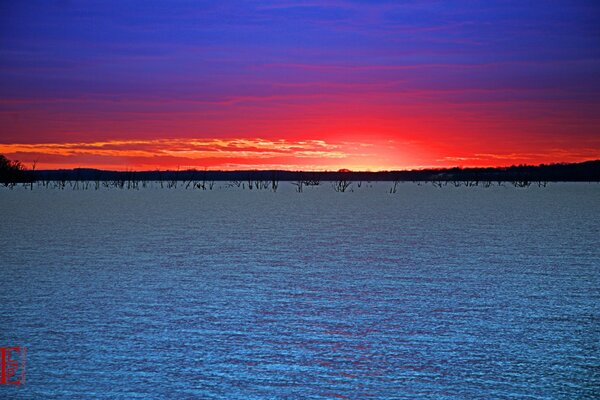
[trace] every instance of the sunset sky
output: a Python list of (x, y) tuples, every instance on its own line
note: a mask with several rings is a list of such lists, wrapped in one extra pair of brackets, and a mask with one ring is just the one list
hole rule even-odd
[(231, 169), (380, 170), (450, 166), (492, 166), (580, 161), (600, 158), (600, 4), (595, 0), (533, 1), (381, 1), (359, 0), (307, 1), (29, 1), (0, 2), (0, 153), (28, 164), (37, 159), (37, 169), (88, 167), (108, 169)]

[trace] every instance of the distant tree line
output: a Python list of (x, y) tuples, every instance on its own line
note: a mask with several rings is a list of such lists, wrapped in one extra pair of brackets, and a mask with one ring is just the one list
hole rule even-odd
[(40, 170), (33, 173), (34, 179), (51, 180), (113, 180), (124, 179), (144, 181), (191, 181), (189, 180), (243, 182), (272, 180), (297, 182), (307, 186), (316, 185), (323, 181), (431, 181), (451, 182), (456, 181), (492, 181), (496, 182), (523, 181), (545, 181), (549, 182), (566, 181), (600, 181), (600, 160), (579, 163), (530, 166), (525, 165), (506, 167), (484, 168), (460, 168), (430, 169), (402, 171), (360, 172), (343, 171), (313, 172), (274, 170), (228, 171), (209, 170), (205, 171), (191, 170), (169, 171), (109, 171), (81, 168), (69, 170)]
[(521, 165), (508, 167), (427, 169), (403, 171), (353, 172), (348, 170), (317, 172), (272, 170), (226, 171), (211, 170), (143, 171), (109, 171), (84, 168), (53, 170), (28, 170), (18, 161), (11, 161), (0, 154), (0, 183), (5, 185), (24, 182), (45, 181), (70, 181), (74, 182), (93, 181), (99, 182), (108, 181), (131, 182), (157, 181), (175, 187), (177, 182), (191, 182), (195, 185), (212, 188), (213, 181), (229, 181), (232, 185), (252, 187), (259, 187), (267, 182), (274, 184), (280, 181), (289, 181), (295, 184), (300, 192), (306, 186), (315, 186), (324, 181), (337, 182), (336, 190), (345, 191), (348, 182), (390, 181), (394, 182), (407, 181), (450, 184), (460, 182), (469, 182), (475, 185), (488, 182), (516, 182), (520, 185), (525, 186), (532, 182), (556, 182), (560, 181), (585, 182), (600, 182), (600, 160), (590, 161), (579, 163), (543, 164), (536, 166)]

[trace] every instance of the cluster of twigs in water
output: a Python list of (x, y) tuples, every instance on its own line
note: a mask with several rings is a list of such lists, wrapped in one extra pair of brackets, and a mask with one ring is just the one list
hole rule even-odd
[(346, 192), (346, 191), (353, 183), (352, 181), (345, 179), (339, 179), (341, 180), (337, 180), (332, 183), (333, 187), (336, 192)]
[[(60, 179), (54, 180), (41, 180), (25, 182), (3, 182), (2, 185), (11, 189), (18, 185), (33, 190), (34, 186), (46, 188), (81, 190), (98, 190), (102, 188), (109, 188), (135, 190), (143, 188), (159, 186), (160, 188), (175, 189), (181, 186), (185, 189), (210, 190), (215, 189), (216, 181), (204, 179), (179, 180), (175, 179), (162, 179), (155, 181), (133, 179), (130, 175), (119, 179), (107, 180)], [(511, 185), (517, 188), (527, 188), (531, 186), (546, 187), (549, 181), (515, 180), (511, 181), (445, 180), (433, 180), (429, 181), (411, 181), (419, 186), (430, 184), (435, 187), (479, 187), (488, 188), (494, 186), (503, 187)], [(229, 181), (224, 184), (225, 188), (238, 188), (252, 190), (263, 190), (277, 192), (281, 181), (274, 177), (270, 179), (249, 179), (245, 181), (237, 180)], [(356, 182), (356, 187), (361, 188), (364, 182), (345, 179), (340, 179), (330, 182), (335, 192), (355, 191), (353, 186)], [(322, 182), (317, 179), (301, 179), (290, 183), (295, 186), (297, 192), (303, 192), (304, 188), (319, 186)], [(396, 180), (392, 184), (388, 192), (393, 194), (398, 192), (399, 184), (406, 181)], [(374, 187), (369, 180), (366, 187)]]
[[(304, 187), (319, 186), (321, 181), (318, 175), (315, 174), (292, 182), (292, 184), (296, 186), (296, 192), (303, 192)], [(344, 178), (342, 178), (332, 182), (332, 186), (336, 192), (344, 192), (348, 190), (351, 186), (353, 182)]]
[[(38, 180), (34, 182), (22, 183), (7, 183), (3, 185), (11, 190), (18, 185), (29, 188), (33, 191), (34, 184), (38, 187), (59, 189), (60, 190), (70, 189), (75, 190), (98, 190), (102, 188), (109, 188), (131, 190), (138, 190), (141, 188), (153, 187), (158, 186), (162, 189), (176, 189), (181, 186), (185, 189), (211, 190), (215, 189), (216, 180), (161, 180), (155, 181), (126, 179), (106, 180), (74, 180), (61, 179), (57, 180)], [(236, 187), (241, 187), (242, 189), (271, 190), (275, 193), (279, 186), (279, 180), (274, 179), (270, 180), (254, 180), (248, 181), (247, 187), (245, 182), (239, 181), (230, 181), (225, 184), (225, 188)]]
[[(546, 187), (549, 181), (535, 181), (535, 182), (527, 180), (499, 181), (494, 181), (488, 180), (484, 181), (474, 180), (433, 180), (431, 181), (412, 181), (419, 186), (430, 183), (435, 187), (441, 188), (446, 186), (461, 187), (461, 186), (468, 187), (479, 187), (488, 188), (496, 185), (500, 187), (505, 187), (507, 183), (518, 188), (527, 188), (536, 183), (538, 187)], [(393, 181), (393, 184), (389, 192), (392, 193), (397, 193), (398, 186), (402, 181)]]
[(301, 179), (292, 182), (293, 185), (296, 186), (296, 191), (299, 192), (303, 192), (303, 188), (306, 186), (307, 187), (312, 187), (319, 186), (321, 182), (320, 178), (318, 174), (306, 174), (301, 177)]
[(245, 181), (239, 180), (234, 180), (229, 182), (225, 187), (235, 187), (239, 188), (246, 189), (246, 187), (250, 190), (256, 189), (257, 190), (271, 190), (274, 192), (276, 192), (279, 186), (279, 180), (275, 176), (270, 179), (255, 179), (249, 178)]
[[(519, 188), (527, 188), (536, 183), (538, 187), (546, 187), (549, 181), (534, 181), (517, 179), (519, 180), (505, 181), (494, 181), (488, 180), (484, 181), (474, 180), (466, 180), (462, 181), (456, 180), (434, 180), (430, 181), (433, 186), (438, 187), (450, 186), (459, 187), (463, 186), (466, 187), (476, 187), (480, 186), (486, 188), (496, 185), (503, 187), (509, 184)], [(423, 182), (419, 182), (418, 185), (427, 184), (428, 180)], [(394, 182), (394, 194), (398, 182)]]

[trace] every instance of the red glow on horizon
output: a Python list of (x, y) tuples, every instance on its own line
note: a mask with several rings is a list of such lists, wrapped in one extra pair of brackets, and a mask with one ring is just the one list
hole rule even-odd
[(421, 142), (414, 140), (399, 141), (395, 140), (347, 141), (263, 139), (259, 138), (247, 139), (184, 139), (171, 139), (110, 140), (92, 142), (13, 144), (0, 144), (0, 153), (12, 159), (18, 159), (27, 166), (36, 161), (36, 169), (54, 169), (91, 168), (115, 170), (198, 169), (227, 170), (246, 170), (265, 169), (331, 171), (346, 169), (354, 171), (374, 171), (459, 167), (497, 167), (524, 164), (534, 165), (561, 162), (578, 162), (598, 158), (598, 153), (593, 150), (577, 152), (571, 150), (553, 149), (544, 153), (528, 152), (510, 152), (505, 149), (503, 153), (475, 152), (478, 146), (466, 147), (461, 151), (448, 145)]

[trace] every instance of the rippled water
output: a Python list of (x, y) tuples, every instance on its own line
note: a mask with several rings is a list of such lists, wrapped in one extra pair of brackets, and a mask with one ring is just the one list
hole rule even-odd
[(296, 194), (288, 183), (276, 193), (224, 189), (212, 191), (158, 189), (81, 191), (0, 189), (1, 237), (0, 345), (27, 346), (27, 382), (22, 388), (0, 387), (0, 398), (213, 398), (236, 399), (265, 398), (594, 398), (600, 387), (600, 184), (552, 184), (545, 188), (441, 188), (403, 183), (396, 194), (387, 193), (390, 184), (365, 185), (350, 193), (336, 193), (328, 185)]

